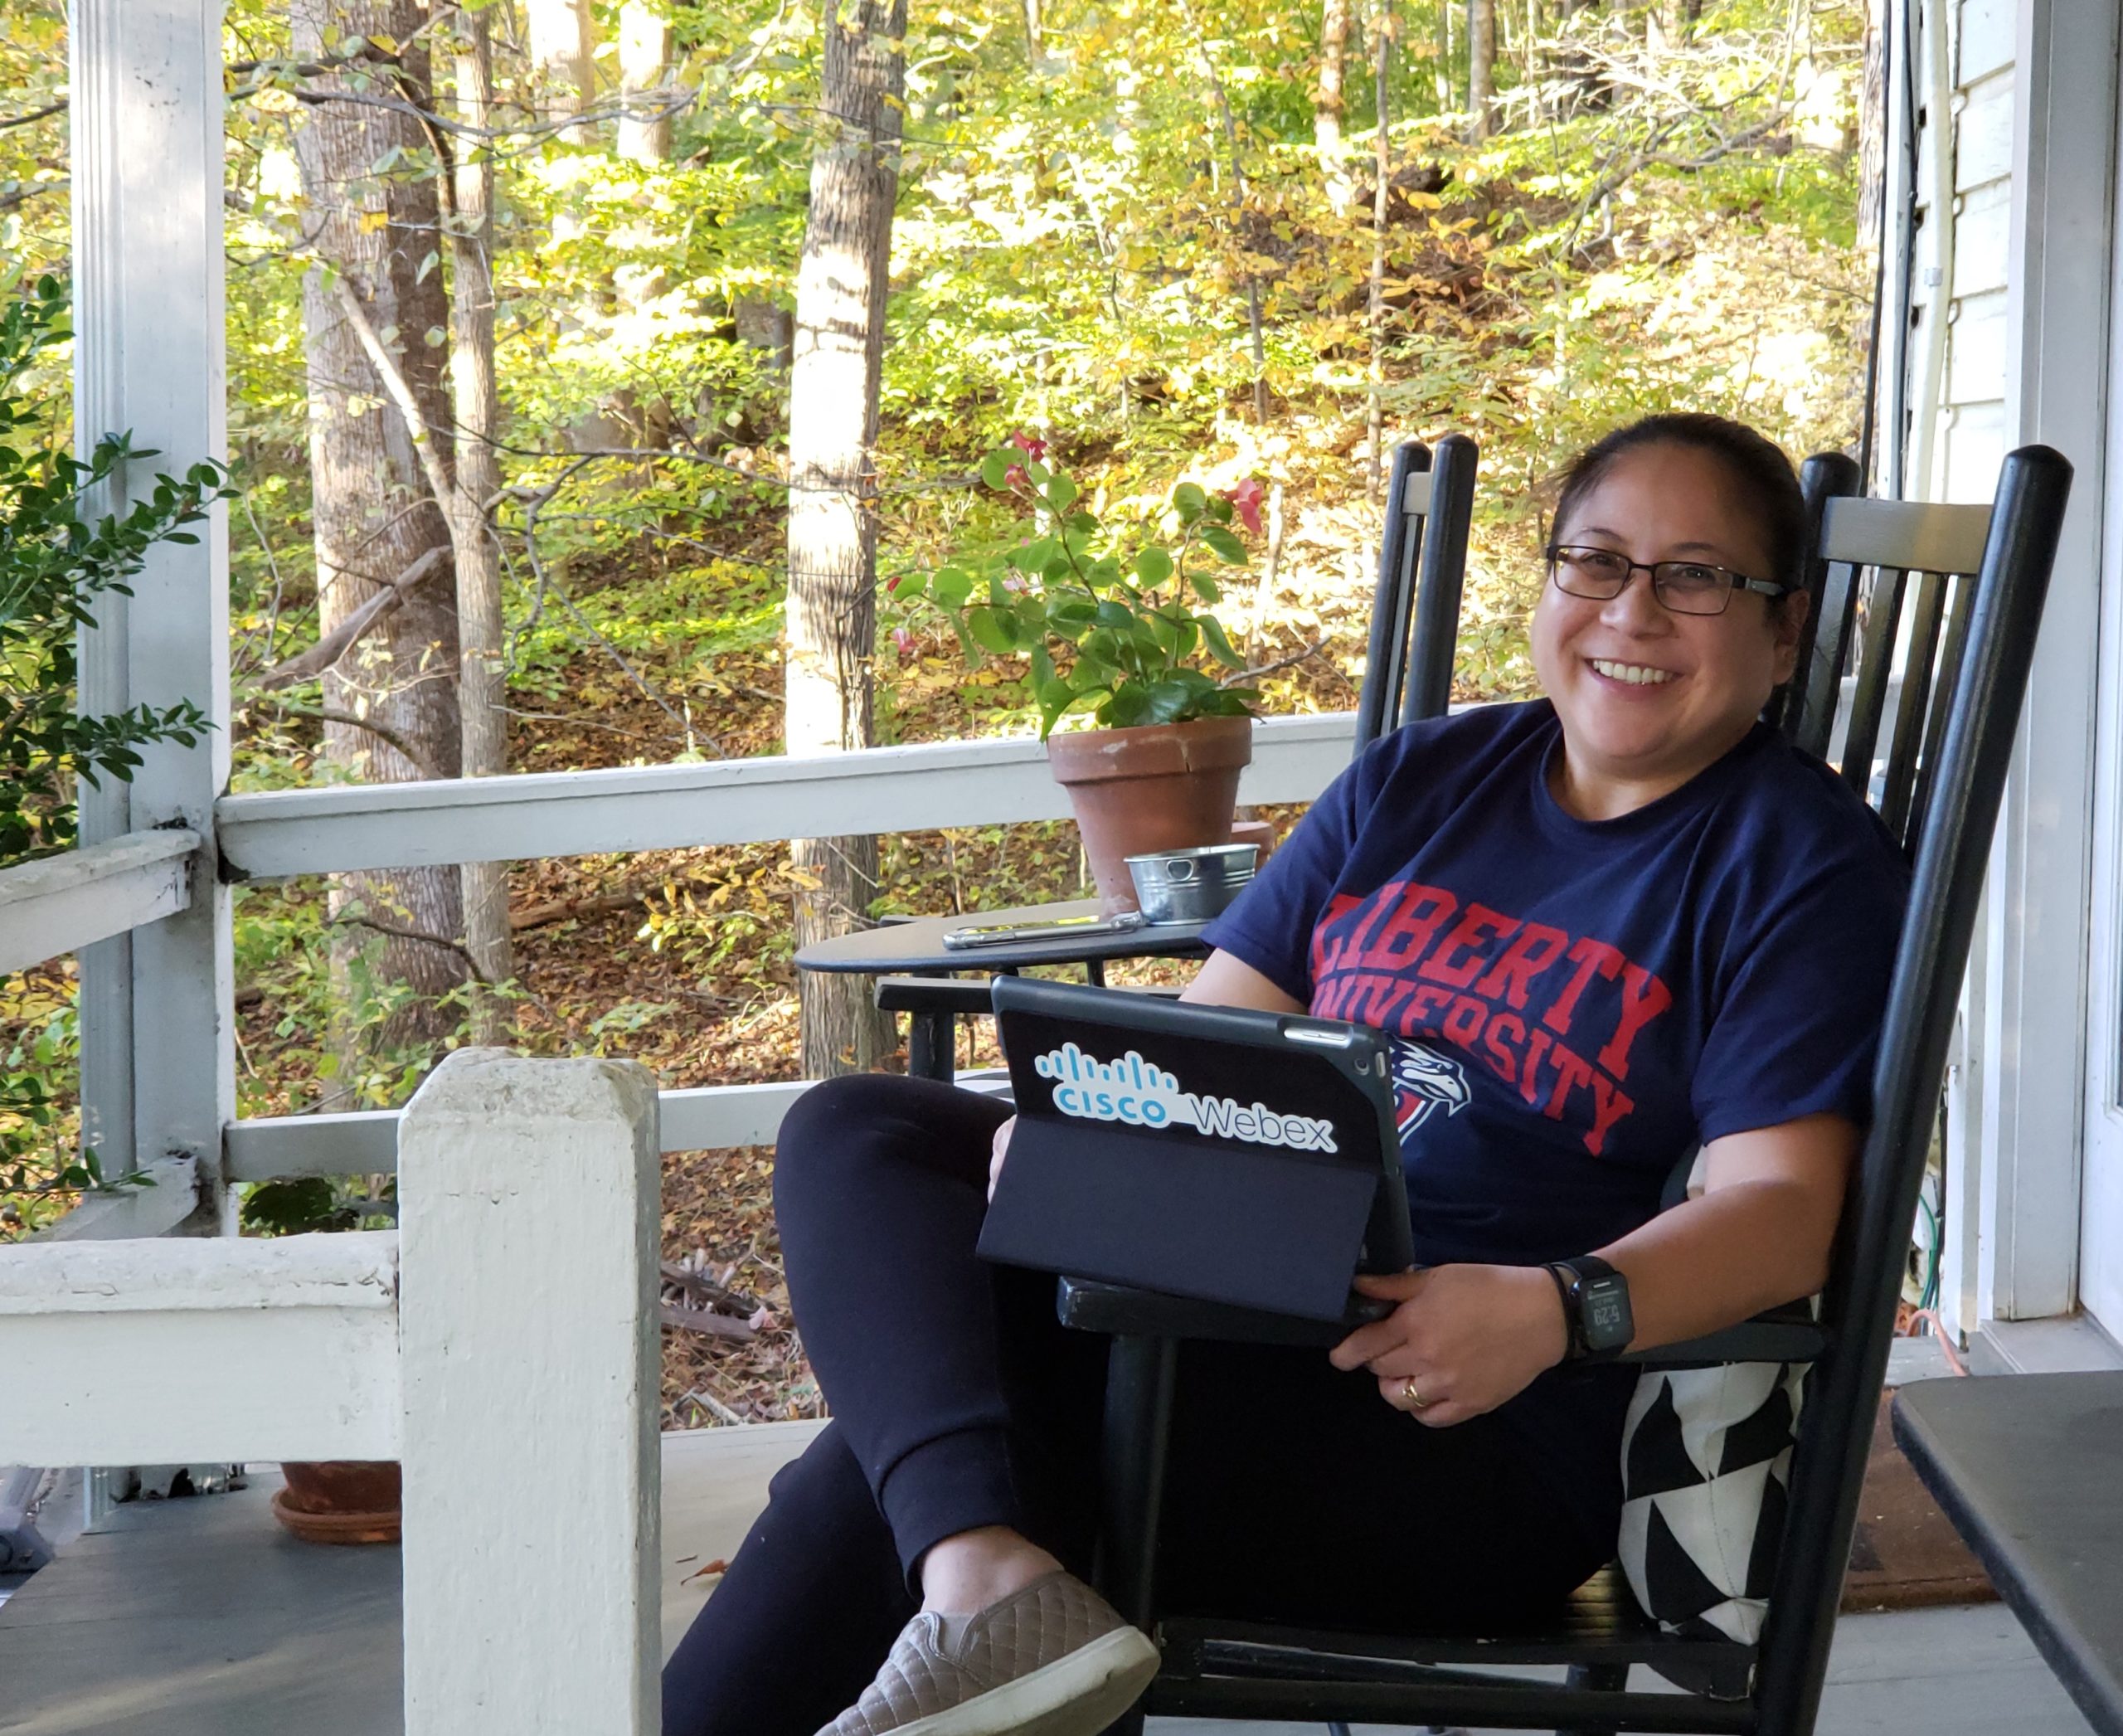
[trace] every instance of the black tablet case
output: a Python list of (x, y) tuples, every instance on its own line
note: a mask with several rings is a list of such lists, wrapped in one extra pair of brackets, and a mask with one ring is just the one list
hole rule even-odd
[[(1002, 977), (994, 994), (1019, 1117), (978, 1247), (988, 1259), (1228, 1304), (1329, 1320), (1343, 1319), (1354, 1272), (1406, 1266), (1406, 1208), (1398, 1182), (1397, 1153), (1382, 1040), (1364, 1028), (1246, 1011), (1179, 1005), (1125, 994)], [(1331, 1121), (1337, 1152), (1304, 1151), (1205, 1135), (1183, 1124), (1151, 1131), (1061, 1113), (1052, 1101), (1060, 1081), (1040, 1074), (1037, 1058), (1073, 1043), (1093, 1061), (1113, 1063), (1130, 1053), (1177, 1077), (1183, 1091)], [(1288, 1038), (1290, 1027), (1347, 1036), (1347, 1046), (1334, 1051)]]

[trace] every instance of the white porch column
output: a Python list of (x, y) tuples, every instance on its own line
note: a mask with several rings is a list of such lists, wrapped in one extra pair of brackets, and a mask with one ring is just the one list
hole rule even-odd
[(1960, 1237), (1946, 1282), (1956, 1306), (1971, 1288), (1979, 1321), (2025, 1320), (2067, 1314), (2077, 1306), (2087, 944), (2094, 784), (2094, 700), (2099, 659), (2101, 528), (2109, 412), (2104, 366), (2111, 290), (2111, 163), (2116, 114), (2117, 15), (2112, 0), (2024, 0), (2018, 12), (2006, 393), (2006, 444), (2048, 443), (2073, 461), (2076, 474), (1990, 863), (1980, 946), (1980, 1179), (1974, 1196), (1949, 1202), (1949, 1213), (1976, 1207), (1980, 1226), (1973, 1286), (1966, 1282), (1967, 1243)]
[[(83, 455), (103, 434), (130, 431), (135, 445), (161, 455), (131, 466), (94, 508), (118, 512), (150, 488), (153, 474), (225, 456), (221, 0), (73, 0), (71, 37), (76, 441)], [(179, 824), (209, 840), (188, 911), (82, 953), (82, 1027), (85, 1133), (110, 1174), (169, 1155), (192, 1156), (208, 1200), (221, 1204), (221, 1127), (234, 1113), (232, 982), (227, 896), (213, 876), (212, 802), (226, 786), (229, 764), (227, 581), (225, 516), (218, 508), (194, 546), (166, 545), (153, 552), (129, 600), (106, 596), (81, 649), (80, 704), (93, 712), (192, 700), (216, 725), (195, 747), (151, 746), (133, 783), (81, 791), (81, 841), (97, 844), (130, 830)]]
[(639, 1064), (597, 1060), (530, 1060), (495, 1050), (460, 1050), (447, 1058), (405, 1110), (399, 1140), (406, 1724), (408, 1736), (649, 1736), (658, 1723), (658, 1345), (655, 1296), (660, 1209), (657, 1105), (653, 1077)]

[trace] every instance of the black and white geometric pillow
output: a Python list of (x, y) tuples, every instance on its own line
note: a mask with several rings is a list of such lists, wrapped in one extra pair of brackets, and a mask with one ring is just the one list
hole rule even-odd
[(1640, 1376), (1625, 1424), (1622, 1449), (1625, 1494), (1619, 1553), (1625, 1577), (1645, 1613), (1671, 1632), (1755, 1643), (1760, 1635), (1784, 1526), (1792, 1442), (1802, 1399), (1806, 1364), (1738, 1364), (1699, 1369), (1649, 1370)]

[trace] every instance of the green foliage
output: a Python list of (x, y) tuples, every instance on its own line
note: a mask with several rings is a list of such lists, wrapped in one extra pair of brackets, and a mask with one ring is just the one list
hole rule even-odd
[(0, 132), (0, 255), (11, 270), (31, 280), (53, 269), (63, 270), (70, 247), (66, 99), (70, 82), (64, 0), (9, 0), (0, 29), (0, 119), (12, 123)]
[[(267, 1034), (285, 1072), (316, 1083), (335, 1109), (359, 1110), (400, 1106), (449, 1050), (474, 1040), (474, 988), (444, 999), (437, 1035), (413, 1040), (396, 1036), (420, 996), (383, 968), (384, 936), (358, 921), (369, 912), (400, 926), (410, 919), (390, 901), (388, 886), (370, 882), (368, 903), (347, 897), (334, 907), (315, 883), (236, 887), (231, 897), (235, 975), (273, 1009)], [(257, 1076), (247, 1064), (238, 1070), (238, 1113), (248, 1116), (289, 1112), (281, 1080)], [(485, 992), (513, 1001), (520, 991), (506, 985)]]
[[(1052, 0), (1036, 49), (1017, 0), (921, 0), (911, 7), (873, 510), (886, 620), (909, 635), (878, 652), (880, 728), (894, 741), (1052, 727), (1072, 709), (1110, 722), (1235, 698), (1221, 683), (1244, 657), (1266, 710), (1345, 707), (1354, 689), (1378, 518), (1368, 425), (1375, 403), (1385, 440), (1460, 429), (1480, 440), (1482, 464), (1456, 678), (1460, 698), (1523, 695), (1547, 481), (1571, 452), (1625, 417), (1677, 406), (1740, 415), (1799, 452), (1848, 444), (1856, 430), (1870, 272), (1854, 226), (1862, 7), (1854, 0), (1709, 0), (1691, 26), (1674, 5), (1501, 7), (1494, 136), (1466, 142), (1465, 30), (1443, 28), (1460, 0), (1399, 0), (1387, 82), (1386, 224), (1373, 231), (1373, 26), (1358, 7), (1337, 149), (1314, 135), (1321, 7)], [(495, 283), (512, 755), (523, 770), (776, 748), (788, 375), (769, 328), (792, 304), (820, 109), (819, 12), (776, 0), (668, 0), (676, 47), (665, 85), (684, 95), (666, 161), (623, 158), (609, 110), (616, 65), (600, 51), (600, 121), (551, 129), (518, 32), (496, 30)], [(244, 498), (229, 527), (236, 687), (316, 638), (304, 300), (318, 229), (295, 155), (316, 80), (297, 71), (280, 0), (229, 0), (227, 137), (229, 439)], [(266, 999), (247, 1019), (238, 1092), (246, 1114), (400, 1102), (441, 1048), (381, 1041), (405, 994), (316, 887), (240, 890), (236, 913), (239, 981)], [(788, 1004), (788, 892), (776, 851), (760, 847), (712, 884), (677, 879), (648, 901), (643, 968), (685, 971), (696, 1029), (720, 1032)], [(67, 95), (62, 0), (17, 0), (1, 40), (0, 246), (27, 280), (69, 269), (66, 114), (32, 115)], [(1020, 885), (986, 834), (888, 844), (885, 902), (930, 909), (1046, 895), (1072, 871), (1068, 838), (1015, 829), (1012, 848), (1053, 855)], [(353, 775), (320, 751), (321, 684), (254, 697), (231, 743), (238, 788), (288, 788)], [(51, 1082), (40, 1149), (56, 1147), (70, 1113), (71, 1011), (42, 979), (0, 1004), (0, 1050)], [(566, 998), (590, 968), (569, 955), (543, 982), (573, 1023), (566, 1041), (618, 1049), (684, 1024), (635, 982), (594, 1004)], [(969, 481), (1014, 430), (1033, 430), (1071, 460), (1023, 493)], [(68, 344), (38, 347), (21, 376), (49, 449), (66, 446)], [(1246, 532), (1227, 495), (1249, 478), (1284, 501), (1286, 539)], [(66, 790), (47, 780), (22, 801), (38, 849), (65, 842)], [(922, 656), (945, 574), (960, 644), (974, 658)], [(354, 188), (438, 173), (425, 149), (368, 164)], [(433, 102), (449, 109), (448, 18), (436, 16)], [(395, 238), (446, 275), (449, 250), (426, 232)], [(433, 353), (444, 333), (401, 332), (404, 353)], [(101, 777), (95, 738), (60, 743)], [(608, 51), (617, 7), (592, 9)]]
[(200, 462), (180, 480), (158, 474), (150, 497), (93, 523), (81, 517), (82, 495), (130, 462), (157, 455), (134, 450), (123, 435), (104, 437), (85, 464), (44, 443), (38, 409), (18, 395), (19, 381), (39, 353), (67, 338), (66, 291), (49, 276), (0, 312), (0, 863), (66, 847), (74, 839), (74, 780), (130, 780), (143, 746), (167, 740), (192, 746), (207, 722), (192, 702), (99, 716), (75, 715), (75, 632), (94, 624), (94, 601), (108, 593), (124, 595), (157, 543), (197, 542), (189, 530), (226, 491), (220, 467)]
[(951, 623), (971, 666), (986, 657), (1027, 659), (1024, 688), (1039, 712), (1042, 739), (1070, 710), (1090, 704), (1100, 727), (1120, 727), (1251, 713), (1257, 691), (1225, 684), (1195, 664), (1203, 653), (1230, 671), (1245, 669), (1222, 623), (1199, 604), (1216, 604), (1222, 593), (1212, 568), (1245, 569), (1251, 557), (1231, 523), (1241, 512), (1257, 524), (1259, 484), (1249, 481), (1212, 496), (1191, 481), (1173, 489), (1163, 523), (1117, 542), (1066, 474), (1046, 461), (1046, 443), (1021, 434), (982, 460), (979, 482), (1006, 501), (1012, 516), (933, 573), (914, 572), (891, 585), (902, 610), (927, 605)]
[(75, 1154), (68, 1149), (69, 1094), (65, 1088), (78, 1069), (79, 1048), (75, 1009), (72, 999), (32, 991), (19, 994), (13, 1040), (0, 1053), (0, 1236), (37, 1228), (66, 1207), (65, 1194), (104, 1183), (100, 1166), (92, 1150)]
[(256, 1236), (277, 1236), (395, 1228), (397, 1216), (396, 1175), (283, 1178), (245, 1187), (238, 1211), (243, 1233)]

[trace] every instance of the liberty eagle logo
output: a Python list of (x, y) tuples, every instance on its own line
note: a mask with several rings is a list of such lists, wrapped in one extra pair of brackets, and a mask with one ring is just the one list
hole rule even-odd
[(1459, 1063), (1421, 1043), (1395, 1037), (1392, 1040), (1392, 1075), (1397, 1090), (1398, 1131), (1404, 1140), (1441, 1105), (1448, 1115), (1456, 1115), (1470, 1100), (1464, 1069)]

